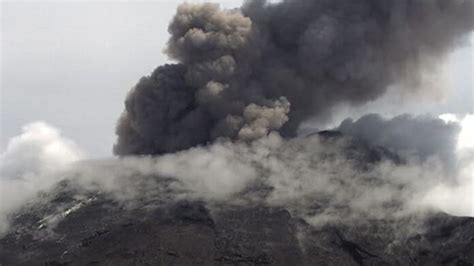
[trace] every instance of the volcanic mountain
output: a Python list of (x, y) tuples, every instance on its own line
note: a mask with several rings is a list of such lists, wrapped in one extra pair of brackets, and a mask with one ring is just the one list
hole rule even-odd
[[(50, 134), (55, 141), (58, 134), (40, 125), (26, 128), (23, 135), (13, 140), (2, 158), (0, 180), (19, 193), (37, 192), (36, 185), (49, 188), (34, 196), (20, 197), (11, 191), (5, 210), (0, 209), (0, 265), (402, 265), (474, 265), (474, 219), (442, 214), (437, 192), (456, 191), (470, 178), (474, 153), (457, 149), (456, 140), (461, 126), (437, 118), (402, 115), (386, 120), (375, 114), (365, 116), (356, 121), (344, 120), (336, 130), (301, 136), (301, 128), (306, 122), (316, 127), (329, 123), (344, 108), (358, 108), (385, 96), (402, 94), (415, 101), (440, 95), (437, 84), (442, 62), (454, 49), (464, 43), (474, 28), (473, 0), (284, 0), (280, 1), (248, 0), (239, 8), (222, 10), (217, 3), (180, 4), (168, 27), (169, 37), (165, 51), (170, 60), (139, 80), (128, 94), (115, 130), (117, 140), (113, 148), (115, 158), (85, 161), (73, 156), (67, 160), (56, 160), (64, 154), (75, 154), (62, 142), (37, 143), (30, 136)], [(52, 160), (48, 155), (62, 148)], [(463, 199), (463, 208), (469, 200)]]
[[(41, 193), (38, 197), (15, 214), (9, 232), (0, 239), (0, 265), (7, 265), (473, 265), (474, 259), (474, 218), (456, 217), (444, 213), (432, 211), (409, 215), (402, 218), (371, 218), (350, 223), (336, 221), (318, 225), (311, 224), (289, 208), (259, 203), (243, 205), (230, 202), (217, 202), (173, 198), (174, 192), (170, 185), (172, 178), (160, 178), (153, 190), (160, 189), (155, 196), (138, 197), (133, 204), (117, 200), (106, 192), (87, 190), (68, 180), (60, 182), (53, 190)], [(353, 140), (346, 146), (347, 156), (357, 157), (362, 169), (382, 160), (391, 160), (398, 164), (404, 164), (397, 155), (384, 148), (368, 146), (362, 142)], [(307, 138), (319, 138), (324, 142), (332, 142), (342, 137), (342, 133), (325, 131)], [(252, 190), (241, 193), (265, 194), (273, 188), (253, 186)], [(320, 208), (324, 208), (325, 202), (313, 202), (310, 210), (317, 216)]]

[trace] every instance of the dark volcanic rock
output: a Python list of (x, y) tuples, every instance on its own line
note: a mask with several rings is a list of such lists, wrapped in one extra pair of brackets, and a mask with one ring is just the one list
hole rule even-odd
[[(197, 201), (174, 201), (169, 193), (173, 193), (168, 187), (170, 180), (162, 179), (152, 197), (137, 198), (129, 202), (119, 202), (105, 193), (84, 191), (67, 181), (61, 182), (55, 190), (41, 196), (37, 202), (24, 207), (13, 219), (9, 233), (0, 238), (0, 265), (206, 265), (474, 265), (474, 218), (456, 217), (440, 213), (394, 220), (390, 219), (357, 221), (351, 224), (328, 224), (316, 227), (285, 208), (252, 203), (246, 206), (221, 203), (209, 203)], [(373, 147), (353, 141), (349, 143), (345, 154), (357, 161), (360, 168), (368, 168), (371, 164), (387, 158), (396, 163), (403, 163), (397, 155), (379, 147)], [(264, 186), (254, 186), (251, 191), (243, 191), (258, 198), (272, 190)], [(339, 141), (340, 133), (328, 131), (319, 133), (324, 141)], [(316, 201), (314, 215), (318, 215), (318, 205)]]
[[(167, 206), (153, 207), (146, 203), (139, 207), (124, 207), (100, 195), (88, 195), (80, 200), (68, 197), (66, 193), (60, 193), (48, 204), (27, 208), (15, 218), (11, 232), (0, 239), (0, 265), (7, 265), (295, 265), (473, 265), (474, 258), (474, 219), (449, 216), (445, 214), (434, 215), (424, 221), (423, 229), (403, 233), (410, 226), (410, 222), (374, 220), (356, 225), (328, 225), (318, 228), (309, 225), (302, 220), (294, 217), (286, 210), (282, 208), (259, 206), (246, 208), (233, 206), (214, 206), (211, 211), (201, 202), (178, 202)], [(58, 210), (63, 210), (61, 217), (56, 219)]]

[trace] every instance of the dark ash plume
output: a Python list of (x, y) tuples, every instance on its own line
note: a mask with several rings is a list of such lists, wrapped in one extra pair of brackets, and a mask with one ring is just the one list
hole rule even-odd
[(418, 90), (417, 84), (420, 80), (420, 70), (430, 68), (473, 28), (473, 1), (419, 0), (362, 0), (356, 1), (334, 0), (288, 0), (277, 4), (271, 4), (264, 1), (249, 1), (239, 10), (221, 10), (217, 4), (182, 4), (169, 27), (170, 37), (167, 50), (168, 55), (179, 63), (159, 67), (149, 76), (142, 78), (128, 96), (125, 111), (117, 126), (118, 141), (114, 149), (116, 154), (158, 154), (171, 152), (210, 142), (219, 137), (227, 137), (233, 139), (252, 140), (266, 135), (271, 131), (278, 131), (284, 136), (294, 136), (299, 124), (312, 115), (323, 119), (337, 104), (361, 104), (381, 96), (390, 85), (401, 83), (411, 84), (410, 90)]
[(421, 161), (425, 161), (431, 158), (439, 158), (443, 163), (447, 170), (454, 170), (456, 159), (457, 137), (461, 130), (460, 125), (454, 122), (448, 123), (439, 118), (428, 116), (423, 116), (413, 117), (407, 114), (398, 116), (388, 120), (383, 118), (377, 114), (370, 114), (362, 117), (356, 121), (349, 119), (344, 120), (337, 129), (345, 135), (354, 137), (356, 139), (371, 145), (384, 147), (406, 158), (411, 158)]

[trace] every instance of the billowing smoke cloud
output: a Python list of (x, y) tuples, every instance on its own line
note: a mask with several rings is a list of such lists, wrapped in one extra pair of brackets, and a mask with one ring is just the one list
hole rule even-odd
[[(7, 151), (1, 156), (2, 160), (16, 163), (22, 169), (31, 169), (32, 161), (48, 166), (62, 164), (63, 168), (47, 170), (43, 167), (36, 167), (27, 175), (20, 171), (12, 171), (13, 167), (2, 167), (1, 186), (0, 227), (5, 233), (9, 218), (30, 198), (38, 202), (37, 193), (43, 190), (55, 194), (51, 187), (61, 180), (67, 180), (71, 195), (78, 200), (79, 207), (87, 205), (94, 195), (101, 194), (129, 207), (158, 206), (182, 200), (197, 200), (205, 202), (211, 209), (223, 205), (260, 205), (284, 207), (294, 215), (316, 226), (332, 223), (362, 223), (368, 219), (394, 219), (407, 217), (414, 214), (419, 215), (428, 210), (443, 210), (453, 214), (474, 216), (472, 197), (472, 173), (474, 158), (474, 149), (470, 147), (460, 149), (454, 145), (439, 145), (433, 150), (425, 150), (425, 140), (418, 138), (417, 134), (429, 131), (434, 138), (446, 143), (455, 143), (462, 122), (445, 122), (437, 118), (401, 116), (388, 121), (372, 114), (355, 122), (346, 121), (341, 125), (352, 137), (329, 133), (286, 139), (274, 132), (251, 142), (234, 142), (230, 140), (220, 140), (212, 144), (159, 156), (127, 156), (117, 159), (85, 161), (78, 161), (77, 148), (44, 124), (34, 124), (25, 128), (25, 132), (12, 140)], [(405, 130), (413, 130), (411, 134), (388, 134), (386, 140), (377, 135), (366, 139), (368, 133), (357, 126), (387, 128), (396, 123)], [(454, 164), (457, 171), (447, 171), (443, 158), (444, 154), (454, 154)], [(57, 223), (63, 216), (64, 208), (58, 208), (59, 213), (45, 220)], [(6, 176), (4, 169), (21, 174)], [(399, 143), (409, 143), (410, 148)]]
[[(76, 176), (81, 176), (86, 187), (94, 183), (97, 189), (108, 191), (129, 202), (144, 195), (153, 195), (161, 198), (174, 199), (191, 198), (215, 203), (220, 202), (249, 205), (256, 204), (282, 206), (316, 226), (330, 222), (345, 222), (352, 223), (370, 218), (395, 218), (425, 211), (429, 209), (442, 210), (455, 214), (473, 216), (472, 188), (473, 147), (467, 146), (460, 148), (458, 143), (466, 143), (461, 138), (470, 128), (467, 124), (471, 116), (458, 120), (447, 121), (434, 117), (402, 115), (388, 120), (372, 113), (356, 121), (345, 120), (339, 127), (343, 135), (330, 132), (288, 139), (282, 138), (276, 132), (248, 143), (222, 140), (206, 146), (198, 147), (176, 153), (149, 157), (124, 157), (118, 160), (99, 163), (86, 172), (80, 167)], [(166, 185), (158, 181), (164, 177), (171, 178)]]
[(293, 215), (303, 218), (315, 225), (325, 224), (330, 222), (345, 223), (352, 223), (370, 218), (374, 219), (403, 217), (416, 211), (426, 210), (426, 202), (422, 202), (426, 193), (444, 178), (441, 165), (434, 161), (422, 163), (412, 162), (400, 165), (382, 152), (368, 150), (344, 138), (331, 140), (315, 135), (305, 138), (283, 139), (278, 135), (274, 133), (248, 144), (244, 143), (220, 142), (204, 147), (193, 148), (186, 151), (154, 157), (125, 157), (118, 160), (97, 163), (86, 167), (78, 165), (74, 175), (82, 186), (110, 192), (118, 199), (128, 204), (152, 200), (159, 201), (187, 199), (205, 201), (211, 206), (223, 203), (248, 206), (257, 205), (281, 206), (289, 210)]
[(469, 0), (450, 1), (438, 0), (423, 1), (403, 0), (376, 1), (372, 0), (351, 1), (335, 0), (288, 0), (273, 4), (262, 1), (248, 1), (241, 9), (221, 10), (217, 4), (182, 4), (169, 27), (170, 36), (166, 53), (178, 63), (159, 67), (149, 76), (143, 77), (130, 93), (125, 104), (125, 110), (117, 126), (118, 141), (114, 148), (115, 153), (120, 155), (139, 154), (159, 154), (176, 151), (211, 142), (220, 137), (253, 141), (275, 130), (285, 137), (294, 135), (300, 123), (312, 115), (324, 119), (337, 104), (361, 104), (381, 96), (389, 86), (403, 83), (410, 86), (396, 86), (407, 91), (419, 91), (422, 77), (419, 72), (432, 69), (445, 54), (463, 40), (464, 35), (474, 28), (473, 13), (474, 2)]
[(6, 221), (9, 214), (16, 210), (27, 201), (35, 196), (38, 191), (45, 190), (53, 186), (64, 177), (54, 174), (69, 167), (70, 163), (80, 160), (83, 156), (81, 151), (72, 141), (62, 137), (58, 130), (43, 122), (36, 122), (25, 126), (22, 130), (22, 134), (11, 139), (5, 151), (0, 154), (0, 232), (4, 231), (7, 225)]
[(400, 155), (423, 161), (436, 157), (442, 161), (445, 167), (452, 171), (455, 167), (456, 160), (457, 138), (461, 130), (460, 124), (452, 122), (446, 122), (439, 118), (424, 116), (413, 117), (409, 115), (403, 115), (387, 120), (376, 114), (368, 114), (354, 122), (351, 118), (344, 120), (337, 129), (344, 134), (366, 142), (372, 145), (385, 147)]
[(22, 129), (22, 134), (14, 137), (10, 140), (4, 152), (0, 156), (0, 171), (2, 178), (15, 179), (20, 179), (40, 173), (45, 173), (54, 171), (82, 158), (82, 153), (73, 141), (62, 137), (59, 130), (44, 122), (37, 122), (26, 125)]

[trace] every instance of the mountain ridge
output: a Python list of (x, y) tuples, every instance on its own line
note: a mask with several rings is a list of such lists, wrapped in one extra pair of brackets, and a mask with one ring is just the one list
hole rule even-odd
[[(12, 219), (10, 231), (0, 238), (0, 265), (7, 265), (472, 265), (474, 261), (474, 218), (452, 216), (445, 213), (430, 211), (414, 214), (401, 218), (372, 218), (342, 221), (330, 221), (319, 225), (309, 222), (293, 209), (276, 205), (252, 202), (240, 204), (230, 201), (217, 202), (175, 198), (168, 196), (167, 179), (163, 179), (158, 184), (161, 194), (157, 197), (144, 197), (135, 199), (131, 202), (118, 201), (105, 192), (85, 190), (70, 180), (61, 181), (53, 190), (42, 193), (36, 200), (23, 207)], [(362, 170), (375, 162), (385, 159), (403, 164), (395, 154), (381, 147), (374, 147), (351, 139), (346, 155), (360, 161)], [(343, 135), (333, 131), (325, 131), (318, 134), (322, 141), (338, 140)], [(266, 194), (272, 188), (254, 187), (244, 193)], [(320, 202), (314, 202), (310, 210), (318, 217)], [(345, 206), (332, 206), (343, 210)]]

